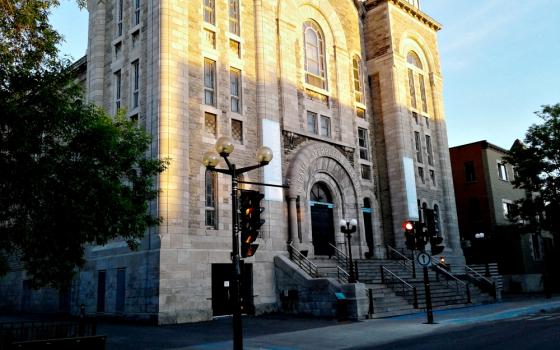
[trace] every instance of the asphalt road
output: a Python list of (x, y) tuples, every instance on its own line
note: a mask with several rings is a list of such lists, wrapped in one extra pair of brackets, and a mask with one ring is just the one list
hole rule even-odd
[(451, 330), (439, 331), (429, 335), (381, 345), (367, 347), (351, 348), (358, 350), (364, 349), (375, 350), (381, 349), (386, 350), (436, 350), (440, 349), (451, 350), (500, 350), (504, 349), (513, 350), (556, 350), (560, 349), (560, 312), (553, 313), (539, 313), (502, 321), (484, 323), (471, 326), (465, 326)]

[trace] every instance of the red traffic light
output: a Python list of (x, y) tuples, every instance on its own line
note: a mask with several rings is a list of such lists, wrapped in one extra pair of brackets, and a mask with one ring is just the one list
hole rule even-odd
[(414, 225), (413, 222), (409, 221), (405, 221), (402, 226), (404, 230), (410, 231), (414, 229)]

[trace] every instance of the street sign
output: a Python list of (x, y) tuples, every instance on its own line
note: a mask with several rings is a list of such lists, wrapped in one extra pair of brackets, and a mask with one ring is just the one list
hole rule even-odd
[(425, 252), (422, 252), (418, 254), (417, 258), (417, 262), (422, 266), (426, 267), (431, 265), (431, 257), (429, 254)]

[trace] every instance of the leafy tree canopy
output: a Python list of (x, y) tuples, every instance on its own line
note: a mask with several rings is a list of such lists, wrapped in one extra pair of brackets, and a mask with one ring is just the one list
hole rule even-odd
[(89, 244), (104, 244), (113, 239), (121, 237), (128, 241), (132, 249), (148, 228), (158, 224), (160, 219), (148, 213), (148, 203), (158, 195), (154, 187), (154, 177), (165, 169), (167, 162), (146, 157), (151, 142), (149, 136), (134, 123), (121, 116), (111, 117), (98, 108), (82, 102), (82, 92), (76, 83), (68, 64), (57, 57), (57, 45), (61, 38), (48, 22), (48, 14), (51, 7), (57, 5), (57, 1), (23, 0), (0, 0), (0, 114), (0, 274), (6, 272), (8, 257), (17, 256), (22, 261), (33, 286), (64, 285), (70, 281), (77, 268), (83, 266), (85, 246)]
[[(513, 181), (515, 187), (526, 190), (529, 195), (520, 202), (519, 214), (533, 224), (558, 233), (558, 226), (555, 222), (556, 217), (560, 212), (560, 104), (543, 106), (541, 111), (535, 113), (543, 120), (543, 124), (532, 125), (527, 131), (524, 142), (517, 141), (510, 151), (506, 160), (516, 168), (516, 175)], [(545, 212), (549, 215), (541, 215)]]

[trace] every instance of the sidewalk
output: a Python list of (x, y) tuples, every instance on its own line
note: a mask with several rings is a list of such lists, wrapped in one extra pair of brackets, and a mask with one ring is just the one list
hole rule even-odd
[[(433, 312), (436, 324), (431, 325), (425, 324), (426, 316), (424, 312), (409, 315), (380, 319), (340, 323), (333, 320), (326, 320), (278, 315), (243, 318), (244, 332), (244, 349), (255, 349), (287, 350), (292, 349), (348, 349), (366, 346), (380, 345), (408, 338), (416, 337), (439, 331), (462, 327), (473, 324), (501, 320), (546, 311), (560, 310), (560, 296), (551, 299), (533, 298), (521, 300), (510, 300), (493, 304), (438, 311)], [(108, 335), (108, 349), (168, 349), (211, 350), (232, 349), (232, 341), (231, 318), (202, 323), (155, 327), (145, 326), (105, 324), (99, 326), (99, 333)]]

